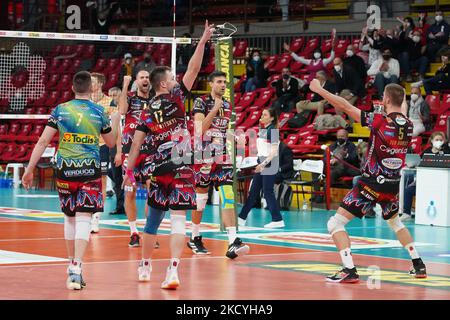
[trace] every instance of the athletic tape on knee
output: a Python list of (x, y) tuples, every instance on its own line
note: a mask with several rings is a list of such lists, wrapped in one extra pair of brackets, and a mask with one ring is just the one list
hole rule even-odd
[(345, 226), (349, 221), (348, 219), (343, 216), (339, 214), (336, 214), (333, 216), (328, 220), (327, 227), (330, 234), (333, 235), (338, 232), (345, 231)]
[(64, 215), (64, 236), (65, 240), (75, 240), (75, 232), (76, 228), (75, 217), (71, 217)]
[(222, 185), (224, 186), (219, 186), (219, 190), (221, 206), (222, 209), (234, 209), (234, 196), (233, 187), (230, 185)]
[(197, 193), (196, 196), (197, 207), (197, 211), (202, 211), (205, 209), (208, 198), (208, 193)]
[(85, 214), (79, 215), (79, 213), (77, 213), (75, 217), (75, 223), (76, 227), (75, 232), (75, 240), (84, 240), (89, 241), (90, 234), (91, 230), (91, 214)]
[(186, 229), (185, 225), (186, 219), (185, 215), (175, 215), (171, 213), (171, 218), (170, 216), (171, 222), (171, 234), (178, 234), (185, 235), (186, 233)]
[(144, 233), (155, 235), (157, 234), (157, 231), (165, 215), (165, 211), (153, 208), (149, 206), (149, 211), (144, 229)]
[(395, 217), (388, 220), (387, 221), (388, 224), (395, 233), (396, 231), (396, 233), (404, 228), (405, 228), (405, 226), (400, 219), (398, 215), (395, 216)]

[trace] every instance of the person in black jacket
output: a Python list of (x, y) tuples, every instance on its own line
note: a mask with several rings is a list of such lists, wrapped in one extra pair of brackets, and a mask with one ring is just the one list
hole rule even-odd
[(255, 49), (250, 53), (249, 58), (247, 62), (246, 67), (247, 80), (245, 86), (245, 92), (251, 92), (258, 88), (262, 88), (266, 86), (266, 82), (268, 75), (268, 73), (264, 66), (264, 62), (262, 58), (259, 50)]
[(421, 31), (417, 29), (412, 33), (412, 37), (408, 37), (405, 32), (400, 33), (400, 38), (403, 44), (405, 51), (400, 54), (399, 60), (401, 71), (406, 77), (407, 82), (412, 82), (412, 77), (410, 72), (411, 68), (415, 68), (419, 73), (420, 80), (423, 80), (428, 67), (428, 58), (424, 54), (426, 50), (426, 45), (422, 43)]
[(346, 53), (346, 57), (343, 59), (344, 65), (348, 65), (352, 67), (355, 71), (359, 78), (365, 83), (365, 80), (367, 76), (367, 70), (363, 59), (359, 56), (355, 54), (355, 50), (353, 46), (353, 45), (350, 44), (347, 48)]
[(334, 59), (333, 64), (334, 64), (333, 73), (335, 80), (336, 91), (342, 95), (342, 91), (346, 89), (349, 90), (352, 96), (349, 101), (353, 105), (354, 105), (358, 97), (364, 97), (364, 83), (362, 79), (358, 77), (354, 69), (349, 65), (344, 64), (341, 58), (338, 57)]
[(442, 11), (437, 11), (435, 17), (435, 23), (430, 26), (427, 31), (426, 37), (427, 41), (427, 56), (430, 61), (434, 62), (437, 57), (436, 55), (444, 46), (448, 44), (448, 40), (450, 35), (450, 25), (445, 21), (444, 16)]
[(419, 87), (423, 85), (427, 95), (432, 94), (432, 91), (450, 90), (450, 60), (449, 62), (450, 54), (450, 49), (449, 49), (442, 52), (441, 55), (442, 64), (440, 68), (436, 72), (434, 77), (423, 80), (412, 84), (411, 87)]
[(272, 85), (276, 90), (277, 99), (273, 102), (272, 107), (274, 109), (280, 114), (282, 112), (290, 112), (295, 106), (295, 104), (298, 100), (299, 81), (291, 76), (290, 68), (282, 68), (282, 78), (272, 83)]
[(337, 141), (332, 144), (329, 148), (332, 155), (330, 162), (331, 168), (331, 185), (337, 183), (338, 179), (343, 176), (356, 176), (360, 174), (359, 170), (354, 169), (346, 164), (347, 163), (354, 167), (359, 168), (359, 160), (356, 146), (352, 142), (348, 140), (348, 132), (344, 129), (340, 129), (337, 133)]
[(293, 155), (292, 151), (284, 142), (280, 142), (279, 147), (279, 170), (275, 177), (275, 184), (279, 184), (283, 182), (285, 180), (293, 178), (293, 177), (295, 173), (293, 167)]

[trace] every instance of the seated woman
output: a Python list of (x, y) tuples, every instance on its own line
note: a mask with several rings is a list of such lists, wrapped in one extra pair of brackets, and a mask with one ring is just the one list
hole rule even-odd
[[(413, 216), (411, 211), (413, 198), (416, 194), (416, 177), (415, 172), (414, 174), (410, 174), (405, 177), (405, 182), (403, 212), (400, 218), (403, 221), (407, 221), (413, 219)], [(446, 154), (450, 154), (450, 148), (446, 142), (446, 138), (444, 132), (434, 132), (430, 138), (431, 147), (427, 148), (422, 154), (426, 153), (430, 153), (439, 154), (437, 153)]]
[(413, 125), (413, 137), (417, 137), (422, 133), (426, 131), (431, 130), (430, 115), (430, 108), (426, 101), (422, 97), (420, 89), (414, 86), (411, 90), (411, 99), (408, 105), (407, 114), (408, 118), (412, 121)]

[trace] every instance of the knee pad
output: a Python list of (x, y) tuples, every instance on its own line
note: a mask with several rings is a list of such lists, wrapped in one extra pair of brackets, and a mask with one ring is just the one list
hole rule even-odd
[(348, 219), (343, 216), (339, 214), (336, 214), (333, 216), (328, 220), (327, 227), (330, 234), (333, 235), (338, 232), (345, 231), (345, 226), (349, 221)]
[(199, 211), (203, 211), (205, 209), (208, 198), (208, 193), (197, 193), (196, 195), (197, 209), (195, 210)]
[(400, 219), (398, 215), (395, 216), (395, 217), (388, 220), (387, 221), (388, 224), (395, 233), (396, 233), (404, 228), (405, 228), (405, 226)]
[(64, 215), (64, 236), (65, 240), (75, 240), (75, 232), (76, 228), (75, 217), (71, 217)]
[(172, 212), (170, 217), (171, 223), (171, 234), (178, 234), (185, 235), (186, 233), (186, 229), (185, 225), (186, 219), (185, 215), (174, 215)]
[(153, 208), (149, 206), (148, 208), (149, 212), (146, 220), (146, 224), (144, 228), (144, 233), (155, 235), (157, 234), (157, 231), (165, 215), (165, 211)]
[(75, 240), (82, 240), (89, 241), (91, 228), (91, 214), (87, 213), (76, 213), (75, 220), (76, 227), (75, 234)]
[(230, 185), (222, 185), (224, 186), (219, 186), (219, 190), (221, 206), (222, 209), (234, 209), (235, 205), (234, 198), (234, 194), (233, 187)]

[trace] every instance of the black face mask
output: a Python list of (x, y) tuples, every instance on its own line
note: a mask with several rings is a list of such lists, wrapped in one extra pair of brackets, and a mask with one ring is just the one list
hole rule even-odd
[(337, 139), (338, 144), (341, 145), (345, 144), (346, 143), (346, 139), (338, 138), (340, 139)]
[(391, 56), (390, 54), (384, 54), (382, 55), (383, 59), (388, 60), (392, 57)]
[(151, 59), (150, 57), (146, 57), (145, 59), (144, 57), (144, 61), (147, 63), (148, 63), (152, 60)]
[(284, 74), (283, 77), (283, 79), (287, 80), (291, 77), (287, 74)]

